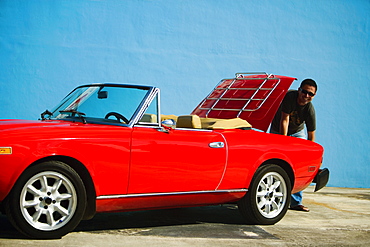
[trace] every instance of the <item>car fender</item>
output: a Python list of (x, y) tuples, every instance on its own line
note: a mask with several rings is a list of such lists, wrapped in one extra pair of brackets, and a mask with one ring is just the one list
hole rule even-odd
[[(59, 160), (61, 159), (56, 157), (68, 157), (76, 160), (85, 166), (88, 171), (92, 177), (96, 174), (94, 167), (89, 163), (89, 159), (79, 152), (72, 148), (62, 148), (56, 144), (48, 143), (34, 142), (21, 143), (23, 145), (12, 145), (12, 154), (7, 156), (0, 156), (1, 163), (5, 165), (4, 166), (1, 176), (7, 180), (1, 179), (1, 181), (7, 181), (0, 186), (0, 195), (4, 196), (8, 194), (18, 179), (21, 175), (27, 168), (31, 166), (36, 165), (44, 160)], [(0, 198), (0, 201), (4, 199), (5, 198)]]

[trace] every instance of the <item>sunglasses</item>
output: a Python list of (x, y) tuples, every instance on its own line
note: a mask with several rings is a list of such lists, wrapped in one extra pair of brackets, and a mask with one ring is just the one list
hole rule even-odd
[(301, 88), (298, 89), (303, 93), (303, 94), (308, 95), (311, 97), (315, 96), (315, 93), (310, 92)]

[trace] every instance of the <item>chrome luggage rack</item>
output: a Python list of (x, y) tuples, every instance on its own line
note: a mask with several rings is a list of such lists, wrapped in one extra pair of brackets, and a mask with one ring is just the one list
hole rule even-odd
[(280, 83), (280, 78), (275, 77), (274, 75), (263, 72), (251, 72), (249, 73), (236, 73), (235, 78), (229, 79), (223, 79), (203, 101), (198, 109), (201, 110), (207, 111), (205, 115), (207, 117), (213, 111), (233, 111), (237, 112), (235, 117), (239, 117), (242, 112), (251, 112), (256, 111), (262, 107), (265, 102)]

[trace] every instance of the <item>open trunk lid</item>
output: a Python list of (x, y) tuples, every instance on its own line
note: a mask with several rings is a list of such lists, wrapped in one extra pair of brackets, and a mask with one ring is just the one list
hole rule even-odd
[(229, 79), (223, 79), (203, 101), (193, 110), (192, 114), (202, 117), (229, 119), (238, 117), (248, 121), (254, 128), (266, 131), (289, 88), (296, 78), (269, 74), (265, 73), (236, 73), (235, 78)]

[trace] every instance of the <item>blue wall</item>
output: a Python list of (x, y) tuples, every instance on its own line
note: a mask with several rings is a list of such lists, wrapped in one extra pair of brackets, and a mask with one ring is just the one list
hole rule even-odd
[(313, 78), (319, 83), (318, 93), (314, 100), (318, 120), (317, 141), (326, 148), (324, 165), (332, 170), (329, 186), (354, 187), (370, 187), (369, 120), (370, 113), (368, 101), (370, 96), (370, 2), (366, 0), (316, 0), (298, 1), (281, 0), (271, 1), (221, 0), (126, 0), (96, 1), (0, 0), (0, 118), (20, 118), (37, 119), (42, 111), (51, 108), (75, 86), (95, 82), (116, 82), (155, 85), (162, 89), (162, 107), (165, 114), (188, 114), (211, 89), (223, 78), (233, 77), (235, 72), (259, 71), (296, 77), (298, 81), (291, 88), (297, 88), (301, 80), (308, 77)]

